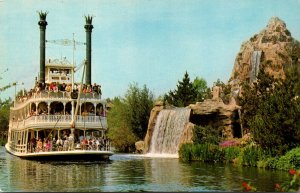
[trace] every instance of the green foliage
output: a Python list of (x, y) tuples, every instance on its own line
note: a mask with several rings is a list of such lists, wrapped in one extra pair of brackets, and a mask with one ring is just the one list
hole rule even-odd
[(280, 157), (276, 163), (276, 168), (279, 169), (284, 170), (288, 170), (292, 168), (295, 169), (300, 169), (300, 147), (296, 148), (295, 148), (287, 152), (284, 156)]
[(223, 160), (224, 154), (220, 147), (218, 145), (207, 143), (203, 143), (205, 144), (196, 144), (191, 147), (192, 155), (193, 160), (198, 160), (206, 162), (219, 162)]
[(145, 85), (141, 90), (135, 82), (134, 84), (130, 84), (129, 88), (126, 93), (125, 98), (115, 98), (111, 101), (113, 105), (109, 112), (107, 117), (108, 121), (109, 128), (108, 135), (111, 139), (114, 147), (119, 151), (126, 152), (133, 151), (135, 142), (143, 139), (147, 131), (148, 121), (153, 104), (153, 96), (152, 94)]
[(221, 138), (220, 136), (220, 132), (221, 132), (219, 128), (218, 129), (214, 128), (210, 125), (209, 125), (205, 127), (200, 126), (196, 125), (195, 124), (193, 131), (193, 139), (192, 139), (194, 143), (199, 144), (209, 143), (214, 144), (218, 144)]
[(234, 159), (238, 157), (239, 153), (240, 151), (241, 153), (241, 148), (236, 146), (230, 146), (232, 147), (228, 147), (223, 149), (224, 153), (224, 158), (225, 162), (233, 162)]
[(250, 131), (253, 135), (253, 140), (264, 149), (268, 149), (272, 150), (273, 155), (283, 155), (288, 150), (299, 144), (299, 138), (300, 118), (300, 98), (296, 97), (299, 91), (297, 86), (300, 81), (297, 75), (297, 70), (292, 70), (287, 73), (286, 80), (279, 79), (275, 79), (263, 71), (260, 71), (257, 82), (252, 87), (249, 84), (243, 85), (243, 97), (239, 98), (242, 108), (242, 123), (245, 128), (250, 128)]
[(207, 162), (219, 162), (223, 160), (224, 158), (224, 153), (221, 148), (220, 149), (218, 145), (211, 144), (209, 143), (199, 144), (192, 144), (188, 143), (190, 144), (182, 144), (179, 150), (179, 156), (180, 160), (184, 161), (188, 161), (195, 160)]
[(203, 99), (207, 99), (209, 96), (208, 97), (209, 92), (207, 91), (210, 91), (208, 87), (207, 88), (207, 83), (205, 79), (197, 77), (196, 77), (193, 82), (192, 84), (194, 89), (195, 90), (197, 95), (196, 97), (196, 101), (201, 102), (205, 100)]
[(241, 153), (242, 153), (242, 164), (248, 166), (257, 166), (257, 162), (259, 161), (263, 154), (262, 149), (256, 146), (246, 146)]
[(179, 107), (183, 107), (187, 106), (192, 103), (195, 103), (196, 101), (197, 96), (197, 92), (194, 87), (192, 82), (190, 82), (190, 80), (189, 76), (187, 72), (186, 71), (184, 77), (182, 81), (178, 81), (177, 88), (177, 89), (173, 91), (169, 91), (169, 93), (164, 95), (164, 101), (168, 103), (169, 104)]
[(179, 159), (185, 162), (191, 161), (192, 159), (192, 150), (193, 144), (189, 143), (184, 143), (186, 144), (182, 144), (179, 149)]
[(289, 53), (291, 56), (292, 61), (292, 65), (299, 65), (299, 60), (298, 60), (300, 57), (300, 42), (297, 40), (293, 39), (291, 43), (291, 47), (289, 51)]
[(9, 118), (10, 111), (10, 107), (12, 103), (12, 101), (10, 98), (4, 101), (1, 101), (0, 99), (0, 131), (3, 131), (8, 130)]
[(131, 129), (131, 125), (130, 120), (125, 118), (128, 118), (130, 114), (129, 112), (129, 108), (127, 104), (119, 98), (115, 98), (112, 100), (113, 106), (107, 115), (108, 125), (109, 125), (108, 136), (111, 140), (113, 145), (116, 149), (117, 151), (126, 152), (132, 151), (134, 147), (134, 143), (136, 142), (137, 138)]
[(145, 137), (147, 130), (150, 113), (153, 107), (153, 103), (154, 103), (153, 95), (146, 86), (145, 84), (142, 89), (139, 88), (137, 83), (129, 84), (129, 88), (125, 96), (125, 101), (128, 106), (129, 113), (129, 117), (128, 117), (130, 121), (132, 130), (135, 135), (141, 140)]

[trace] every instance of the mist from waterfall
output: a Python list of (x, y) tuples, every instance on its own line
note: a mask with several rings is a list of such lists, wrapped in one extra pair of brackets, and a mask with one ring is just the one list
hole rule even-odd
[(256, 81), (259, 70), (259, 68), (261, 57), (262, 51), (253, 51), (251, 59), (251, 69), (249, 77), (250, 75), (250, 81), (251, 83), (255, 81)]
[(151, 140), (148, 156), (154, 156), (165, 157), (163, 156), (172, 157), (178, 157), (179, 143), (186, 125), (189, 121), (190, 113), (190, 108), (176, 108), (172, 109), (165, 109), (161, 110), (157, 118), (153, 133)]

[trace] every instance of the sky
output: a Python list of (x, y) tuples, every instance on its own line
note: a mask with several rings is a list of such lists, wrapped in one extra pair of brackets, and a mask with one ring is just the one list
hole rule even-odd
[[(14, 98), (15, 90), (32, 88), (34, 84), (34, 78), (39, 74), (39, 20), (38, 11), (48, 11), (47, 19), (46, 40), (72, 39), (74, 34), (75, 40), (79, 42), (85, 42), (84, 15), (92, 15), (94, 28), (92, 34), (92, 83), (96, 82), (101, 85), (103, 98), (123, 97), (128, 89), (130, 84), (137, 83), (141, 89), (144, 85), (157, 97), (175, 89), (178, 82), (186, 71), (192, 80), (197, 77), (204, 78), (210, 87), (218, 79), (226, 83), (230, 77), (236, 56), (240, 49), (241, 44), (266, 27), (271, 17), (276, 16), (285, 22), (293, 37), (300, 41), (300, 0), (42, 0), (0, 0), (0, 88), (15, 81), (19, 83), (16, 88), (12, 87), (0, 93), (0, 99)], [(65, 57), (72, 62), (73, 52), (72, 46), (63, 46), (55, 44), (46, 43), (46, 59), (52, 59)], [(74, 56), (76, 64), (79, 65), (85, 58), (85, 47), (77, 44)], [(79, 82), (82, 74), (79, 70), (74, 79)]]

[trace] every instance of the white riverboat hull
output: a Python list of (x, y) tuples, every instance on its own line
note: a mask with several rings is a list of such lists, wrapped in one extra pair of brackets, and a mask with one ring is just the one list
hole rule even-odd
[(5, 147), (7, 151), (8, 152), (13, 155), (24, 159), (39, 160), (45, 160), (49, 161), (54, 160), (81, 160), (92, 161), (109, 160), (109, 156), (113, 155), (112, 151), (91, 150), (82, 150), (62, 151), (52, 151), (48, 152), (28, 153), (23, 153), (15, 152), (10, 149), (8, 144), (6, 144)]

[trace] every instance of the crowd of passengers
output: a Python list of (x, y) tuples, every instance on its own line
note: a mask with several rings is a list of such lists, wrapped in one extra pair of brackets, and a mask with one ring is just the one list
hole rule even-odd
[[(33, 89), (31, 89), (22, 96), (18, 96), (18, 101), (19, 101), (23, 102), (35, 94), (33, 93), (40, 93), (41, 91), (54, 92), (65, 92), (72, 93), (70, 92), (77, 93), (78, 93), (81, 85), (76, 83), (75, 82), (74, 87), (72, 91), (72, 85), (70, 84), (66, 84), (64, 83), (60, 84), (57, 82), (53, 82), (49, 84), (44, 84), (36, 82), (36, 83)], [(102, 95), (101, 86), (101, 85), (94, 83), (93, 85), (87, 84), (82, 84), (81, 94), (82, 93), (95, 93), (101, 96)]]
[(31, 139), (28, 144), (28, 152), (32, 152), (30, 153), (37, 152), (43, 152), (58, 151), (62, 151), (83, 150), (109, 150), (110, 146), (110, 142), (108, 138), (104, 137), (101, 137), (81, 136), (77, 139), (72, 135), (65, 135), (61, 138), (52, 138), (52, 140), (49, 138), (45, 138), (43, 139), (39, 137), (38, 139), (34, 138)]

